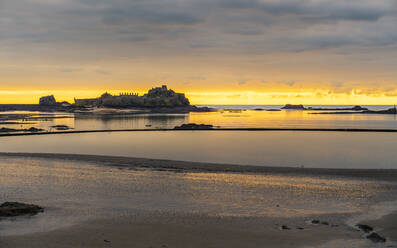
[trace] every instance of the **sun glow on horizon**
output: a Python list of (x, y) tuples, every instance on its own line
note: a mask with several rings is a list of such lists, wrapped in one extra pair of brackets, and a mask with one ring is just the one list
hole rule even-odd
[[(206, 92), (176, 90), (176, 92), (185, 93), (192, 104), (201, 105), (199, 104), (218, 105), (283, 105), (289, 103), (293, 104), (320, 105), (392, 105), (397, 103), (397, 97), (389, 92), (383, 93), (370, 94), (364, 91), (357, 90), (353, 90), (349, 93), (333, 93), (327, 90), (303, 91), (278, 91), (266, 92), (243, 90), (245, 91), (212, 91)], [(18, 90), (0, 90), (0, 104), (37, 104), (40, 97), (47, 95), (54, 95), (57, 101), (67, 101), (74, 104), (74, 98), (95, 98), (106, 92), (116, 95), (122, 92), (133, 92), (129, 90), (124, 89), (114, 90), (97, 89), (99, 90), (28, 90), (24, 91)], [(142, 96), (147, 90), (132, 91)]]

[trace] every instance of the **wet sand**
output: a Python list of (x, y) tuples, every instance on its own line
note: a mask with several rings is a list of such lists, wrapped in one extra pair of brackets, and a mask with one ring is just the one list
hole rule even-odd
[[(355, 229), (348, 221), (353, 215), (357, 217), (360, 213), (337, 213), (309, 215), (304, 214), (296, 217), (271, 216), (229, 216), (206, 213), (205, 209), (197, 211), (192, 209), (191, 213), (175, 210), (153, 211), (149, 210), (137, 211), (128, 211), (121, 215), (104, 215), (89, 220), (85, 220), (73, 225), (42, 232), (36, 232), (20, 235), (1, 235), (2, 230), (0, 228), (0, 247), (41, 247), (45, 248), (88, 247), (193, 247), (317, 247), (396, 247), (392, 241), (397, 241), (397, 232), (396, 227), (397, 213), (393, 212), (376, 220), (366, 221), (365, 219), (360, 222), (373, 226), (378, 233), (388, 239), (386, 244), (377, 245), (366, 239), (363, 233)], [(364, 187), (377, 187), (377, 182), (383, 186), (379, 189), (381, 193), (397, 183), (397, 170), (360, 170), (266, 167), (200, 163), (177, 161), (120, 157), (56, 154), (26, 154), (0, 153), (1, 157), (40, 159), (44, 161), (53, 161), (83, 162), (111, 168), (117, 168), (120, 174), (124, 169), (133, 170), (152, 170), (161, 173), (185, 172), (202, 173), (238, 173), (260, 175), (282, 175), (287, 177), (302, 176), (313, 178), (334, 178), (351, 183), (349, 179), (358, 180)], [(352, 188), (350, 193), (343, 193), (339, 195), (327, 186), (322, 190), (327, 194), (335, 194), (335, 199), (346, 194), (358, 194), (365, 198), (366, 189), (359, 193), (357, 188)], [(313, 225), (309, 222), (313, 219), (317, 219), (328, 224)], [(272, 187), (276, 190), (284, 185), (273, 184)], [(382, 197), (374, 200), (381, 202)], [(281, 207), (274, 205), (274, 210)], [(88, 173), (86, 170), (79, 173)], [(38, 219), (43, 216), (33, 217)]]
[(390, 239), (397, 241), (397, 211), (393, 213), (385, 216), (377, 220), (365, 221), (365, 223), (373, 227), (375, 227), (375, 230), (381, 235)]
[(73, 154), (34, 153), (8, 153), (0, 152), (0, 156), (9, 157), (41, 158), (44, 159), (56, 159), (74, 161), (81, 161), (122, 168), (141, 169), (163, 170), (181, 172), (187, 171), (194, 172), (220, 172), (243, 173), (273, 174), (292, 175), (319, 176), (334, 176), (352, 178), (357, 178), (397, 182), (397, 170), (393, 169), (342, 169), (320, 168), (285, 167), (256, 166), (231, 164), (209, 163), (193, 162), (159, 159), (136, 158), (132, 157), (116, 156), (103, 156), (95, 155)]
[[(304, 218), (295, 219), (250, 217), (245, 218), (237, 217), (214, 217), (202, 215), (190, 215), (168, 214), (157, 214), (127, 217), (115, 219), (100, 219), (76, 225), (72, 227), (44, 233), (39, 233), (20, 236), (14, 236), (0, 237), (0, 246), (5, 247), (19, 247), (23, 248), (38, 247), (47, 248), (82, 247), (151, 247), (155, 248), (174, 247), (182, 248), (187, 247), (198, 248), (211, 247), (314, 247), (335, 240), (355, 240), (355, 244), (370, 244), (360, 238), (360, 233), (340, 222), (332, 222), (341, 226), (335, 227), (323, 225), (317, 226), (306, 224)], [(281, 225), (287, 225), (291, 230), (281, 230)], [(322, 219), (332, 220), (332, 217), (328, 216)]]

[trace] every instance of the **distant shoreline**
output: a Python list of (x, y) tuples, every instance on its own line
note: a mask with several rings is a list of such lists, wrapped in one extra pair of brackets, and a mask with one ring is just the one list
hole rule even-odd
[(0, 112), (19, 111), (46, 112), (76, 113), (77, 114), (94, 114), (99, 111), (107, 114), (117, 113), (121, 111), (129, 111), (129, 113), (134, 113), (138, 114), (147, 113), (178, 113), (201, 112), (211, 112), (215, 110), (211, 108), (205, 107), (198, 107), (194, 105), (185, 106), (165, 107), (111, 107), (100, 107), (102, 108), (94, 107), (81, 107), (72, 105), (68, 106), (57, 105), (51, 106), (36, 104), (0, 104)]

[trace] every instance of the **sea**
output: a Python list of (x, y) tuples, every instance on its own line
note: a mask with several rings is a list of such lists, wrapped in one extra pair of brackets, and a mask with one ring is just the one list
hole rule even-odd
[[(0, 152), (64, 153), (120, 156), (231, 164), (269, 166), (321, 168), (386, 169), (397, 169), (397, 155), (395, 151), (397, 146), (397, 133), (343, 132), (297, 131), (192, 131), (164, 132), (160, 131), (146, 132), (112, 132), (73, 134), (63, 134), (11, 137), (0, 137)], [(205, 113), (171, 114), (126, 114), (122, 113), (106, 115), (84, 114), (8, 112), (0, 113), (0, 117), (7, 114), (32, 114), (30, 118), (13, 121), (19, 123), (0, 125), (0, 127), (15, 128), (28, 128), (32, 126), (49, 131), (56, 131), (54, 125), (66, 125), (75, 130), (155, 129), (160, 128), (170, 129), (185, 123), (209, 124), (224, 128), (332, 128), (393, 129), (397, 130), (397, 119), (395, 115), (351, 114), (314, 114), (322, 111), (302, 111), (296, 110), (264, 111), (271, 109), (280, 109), (282, 105), (204, 105), (218, 109), (218, 111)], [(354, 106), (337, 105), (327, 106), (309, 105), (305, 107), (338, 108), (346, 108)], [(388, 109), (394, 106), (372, 106), (364, 106), (372, 110)]]
[[(397, 130), (396, 115), (347, 114), (314, 114), (322, 111), (305, 111), (293, 110), (265, 111), (279, 109), (281, 105), (205, 105), (219, 110), (206, 113), (166, 114), (84, 114), (29, 112), (0, 112), (0, 128), (11, 128), (26, 129), (34, 127), (53, 132), (58, 132), (55, 126), (65, 125), (74, 130), (110, 130), (105, 132), (10, 136), (0, 137), (0, 201), (18, 201), (37, 204), (45, 207), (45, 212), (33, 217), (4, 220), (0, 222), (0, 236), (21, 235), (56, 230), (99, 218), (120, 218), (150, 215), (177, 214), (220, 217), (246, 218), (253, 217), (280, 218), (311, 218), (315, 216), (338, 215), (334, 221), (350, 216), (356, 218), (351, 226), (363, 219), (375, 219), (395, 211), (397, 186), (394, 182), (337, 176), (317, 176), (267, 173), (261, 174), (187, 171), (179, 172), (136, 169), (120, 166), (107, 166), (105, 161), (88, 162), (71, 160), (34, 158), (28, 156), (10, 157), (3, 153), (40, 153), (81, 154), (233, 164), (279, 167), (345, 169), (397, 169), (397, 132), (279, 131), (225, 131), (219, 130), (143, 131), (147, 129), (170, 129), (185, 123), (208, 124), (223, 128), (267, 128), (348, 129), (352, 128)], [(363, 238), (352, 243), (349, 247), (373, 247), (373, 244)], [(362, 106), (374, 110), (388, 109), (394, 106)], [(313, 106), (305, 107), (345, 108), (354, 106)], [(135, 132), (109, 131), (121, 129), (143, 129)], [(332, 245), (323, 247), (345, 247), (347, 240), (342, 240), (343, 245)], [(391, 244), (387, 243), (378, 247), (385, 247)]]

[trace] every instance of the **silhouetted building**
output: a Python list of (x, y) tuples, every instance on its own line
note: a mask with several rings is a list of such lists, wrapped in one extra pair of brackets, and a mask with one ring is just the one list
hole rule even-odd
[(106, 92), (98, 98), (86, 99), (75, 99), (75, 105), (79, 106), (90, 107), (153, 107), (167, 107), (186, 106), (190, 105), (189, 101), (183, 93), (177, 93), (170, 89), (169, 90), (165, 84), (163, 86), (150, 89), (147, 94), (140, 96), (136, 93), (121, 93), (117, 96), (114, 96)]

